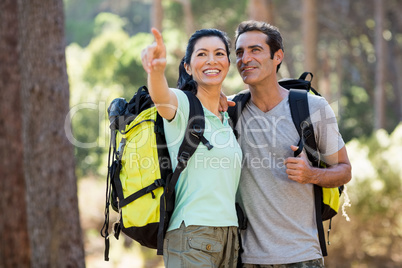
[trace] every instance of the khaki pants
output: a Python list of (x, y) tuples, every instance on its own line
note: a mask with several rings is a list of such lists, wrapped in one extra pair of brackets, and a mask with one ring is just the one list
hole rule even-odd
[(185, 227), (182, 222), (181, 228), (167, 232), (164, 242), (163, 255), (165, 267), (170, 268), (216, 268), (236, 268), (239, 246), (237, 231), (237, 227), (219, 227), (197, 226), (191, 226)]
[(323, 259), (315, 259), (317, 260), (313, 260), (296, 263), (287, 264), (271, 265), (263, 265), (247, 264), (243, 264), (243, 268), (325, 268)]

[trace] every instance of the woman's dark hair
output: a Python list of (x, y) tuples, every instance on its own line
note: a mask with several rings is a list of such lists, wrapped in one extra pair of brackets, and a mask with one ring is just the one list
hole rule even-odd
[[(267, 35), (266, 43), (270, 48), (271, 55), (271, 59), (273, 59), (275, 53), (280, 49), (284, 50), (282, 38), (278, 28), (266, 22), (250, 20), (251, 21), (245, 21), (240, 23), (236, 31), (235, 46), (240, 35), (246, 32), (253, 31), (259, 31)], [(281, 63), (277, 67), (277, 72), (282, 64)]]
[(202, 29), (195, 32), (190, 38), (186, 49), (186, 53), (180, 63), (179, 68), (179, 77), (177, 83), (177, 88), (187, 91), (192, 91), (195, 95), (197, 92), (197, 82), (193, 80), (193, 77), (187, 73), (184, 64), (190, 64), (192, 54), (194, 50), (195, 45), (200, 38), (207, 37), (213, 37), (215, 36), (221, 39), (224, 44), (227, 54), (228, 60), (229, 62), (230, 46), (230, 40), (226, 33), (220, 30), (216, 29)]

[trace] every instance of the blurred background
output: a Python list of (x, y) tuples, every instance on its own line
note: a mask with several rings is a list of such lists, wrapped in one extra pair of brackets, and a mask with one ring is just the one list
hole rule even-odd
[[(342, 197), (344, 205), (332, 222), (328, 255), (325, 259), (326, 267), (402, 267), (402, 167), (401, 163), (402, 137), (402, 1), (398, 0), (218, 0), (64, 0), (61, 11), (64, 15), (64, 40), (69, 89), (69, 110), (63, 113), (64, 118), (71, 118), (72, 132), (62, 127), (61, 134), (74, 146), (75, 174), (79, 189), (72, 188), (73, 197), (78, 192), (79, 215), (81, 231), (69, 232), (82, 236), (84, 255), (76, 254), (78, 260), (85, 258), (85, 267), (163, 267), (163, 262), (154, 250), (144, 248), (121, 235), (119, 241), (111, 237), (110, 262), (103, 261), (104, 241), (99, 232), (103, 224), (107, 167), (107, 157), (110, 133), (106, 110), (110, 102), (117, 97), (131, 98), (138, 88), (146, 83), (146, 74), (141, 66), (140, 51), (154, 41), (149, 28), (155, 27), (161, 30), (167, 50), (166, 76), (171, 87), (176, 86), (179, 62), (184, 55), (188, 38), (196, 29), (213, 27), (226, 31), (233, 41), (237, 25), (244, 20), (253, 19), (266, 21), (278, 27), (284, 40), (285, 58), (279, 73), (280, 78), (298, 78), (303, 71), (314, 73), (313, 87), (327, 99), (335, 111), (353, 168), (353, 177)], [(26, 188), (28, 198), (18, 198), (28, 205), (28, 231), (32, 217), (39, 217), (36, 230), (57, 218), (49, 207), (54, 201), (35, 203), (31, 199), (44, 193), (62, 193), (70, 189), (48, 189), (48, 184), (32, 192), (44, 177), (33, 180), (38, 184), (29, 184), (28, 174), (47, 174), (39, 167), (26, 171), (22, 189)], [(53, 251), (58, 240), (36, 231), (32, 231), (11, 241), (19, 241), (26, 236), (36, 237), (37, 244), (31, 243), (27, 254), (36, 255), (37, 263), (47, 258), (51, 264), (63, 250)], [(0, 218), (0, 234), (8, 241), (6, 235), (15, 230), (12, 217), (22, 211), (19, 207), (9, 208), (12, 193), (6, 190), (6, 180), (2, 180), (0, 189), (3, 194), (0, 198), (3, 214)], [(228, 96), (245, 88), (234, 64), (235, 60), (233, 51), (231, 57), (232, 66), (224, 84), (224, 91)], [(0, 246), (0, 267), (82, 267), (83, 259), (81, 265), (61, 266), (43, 265), (16, 266), (6, 261), (18, 251), (7, 252), (7, 242)], [(8, 141), (4, 139), (3, 118), (0, 122), (0, 146), (2, 150), (2, 173), (8, 173)], [(11, 21), (5, 7), (12, 6), (13, 0), (1, 0), (0, 5), (0, 20)], [(58, 150), (48, 150), (44, 147), (24, 158), (30, 160), (53, 152), (57, 154)], [(30, 213), (33, 203), (47, 209), (46, 218)], [(19, 9), (6, 9), (17, 14), (23, 10), (26, 17), (33, 5), (19, 3)], [(34, 95), (41, 91), (34, 85), (22, 92)], [(0, 38), (6, 29), (13, 30), (10, 25), (2, 22)], [(45, 250), (38, 252), (38, 248), (46, 245), (52, 253), (50, 258)], [(10, 61), (0, 66), (0, 73), (16, 61)], [(25, 114), (36, 114), (44, 106), (37, 103), (35, 112)], [(8, 80), (11, 75), (0, 75), (0, 82)], [(111, 222), (117, 220), (117, 214), (111, 211)], [(45, 30), (36, 33), (38, 38), (47, 34)], [(0, 90), (12, 90), (0, 83)], [(0, 64), (6, 58), (0, 51)], [(23, 32), (19, 37), (29, 36), (30, 32)], [(48, 135), (56, 135), (61, 131), (55, 130)], [(7, 101), (1, 93), (3, 107)], [(19, 66), (28, 64), (20, 59)], [(6, 39), (0, 39), (0, 49)], [(44, 138), (37, 133), (39, 143)], [(21, 166), (17, 158), (16, 170)], [(48, 22), (59, 25), (59, 20)], [(25, 166), (34, 165), (26, 160)], [(54, 202), (57, 207), (64, 203)]]
[[(166, 74), (170, 86), (176, 86), (179, 60), (183, 57), (187, 41), (192, 32), (200, 28), (213, 27), (226, 31), (233, 41), (237, 24), (246, 19), (264, 20), (278, 27), (284, 39), (285, 59), (279, 73), (280, 77), (297, 77), (304, 71), (310, 71), (314, 73), (313, 85), (332, 105), (338, 116), (338, 121), (353, 167), (353, 180), (346, 186), (352, 207), (344, 207), (351, 221), (340, 214), (333, 220), (330, 238), (329, 255), (325, 260), (328, 267), (402, 267), (402, 170), (401, 166), (402, 132), (402, 103), (402, 2), (397, 0), (372, 1), (362, 0), (310, 1), (287, 0), (275, 1), (239, 0), (235, 1), (213, 0), (194, 1), (186, 0), (167, 1), (123, 0), (119, 1), (97, 0), (83, 2), (78, 0), (65, 0), (67, 54), (67, 63), (72, 97), (70, 102), (72, 107), (85, 102), (104, 104), (98, 107), (104, 109), (114, 97), (123, 96), (129, 99), (138, 87), (146, 83), (146, 75), (141, 66), (140, 55), (142, 49), (154, 41), (149, 29), (154, 26), (163, 31), (163, 36), (168, 52)], [(78, 113), (72, 120), (75, 137), (82, 142), (97, 142), (104, 145), (91, 148), (76, 148), (77, 170), (80, 186), (85, 188), (90, 181), (100, 187), (79, 196), (84, 203), (89, 202), (90, 196), (102, 193), (106, 168), (106, 142), (97, 139), (106, 139), (107, 124), (98, 120), (100, 111), (96, 109)], [(88, 266), (92, 266), (92, 260), (100, 262), (102, 244), (97, 232), (102, 222), (101, 208), (102, 203), (101, 197), (96, 201), (99, 211), (91, 211), (91, 217), (82, 209), (82, 214)], [(224, 92), (229, 95), (245, 88), (236, 70), (232, 53), (232, 66), (224, 85)], [(144, 267), (154, 267), (153, 255), (131, 243), (123, 257), (132, 260), (139, 257), (144, 259)], [(126, 243), (112, 241), (111, 262), (119, 261), (117, 245)]]

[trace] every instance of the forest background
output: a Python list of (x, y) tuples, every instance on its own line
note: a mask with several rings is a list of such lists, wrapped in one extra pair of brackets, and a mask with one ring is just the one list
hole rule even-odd
[[(328, 255), (325, 260), (327, 267), (402, 267), (402, 215), (399, 211), (402, 204), (402, 168), (400, 164), (402, 145), (402, 2), (397, 0), (346, 0), (328, 1), (306, 0), (239, 0), (235, 1), (155, 0), (65, 0), (52, 9), (52, 1), (34, 1), (36, 5), (10, 4), (13, 0), (1, 0), (0, 7), (1, 26), (12, 20), (5, 11), (9, 6), (19, 16), (16, 40), (18, 68), (14, 69), (5, 60), (13, 55), (0, 49), (0, 88), (1, 97), (0, 144), (2, 160), (1, 170), (6, 178), (18, 175), (15, 181), (1, 179), (1, 202), (0, 233), (6, 243), (0, 246), (0, 267), (16, 267), (21, 258), (28, 267), (68, 267), (67, 263), (74, 263), (69, 267), (163, 267), (163, 263), (153, 250), (146, 249), (127, 239), (111, 240), (110, 262), (103, 262), (104, 243), (99, 233), (104, 220), (105, 184), (109, 138), (109, 126), (106, 109), (115, 97), (131, 98), (138, 87), (146, 83), (146, 75), (141, 65), (140, 54), (142, 49), (154, 40), (149, 30), (153, 25), (162, 31), (167, 50), (168, 64), (166, 74), (170, 86), (176, 85), (178, 64), (184, 53), (188, 38), (196, 29), (212, 27), (226, 31), (232, 39), (238, 22), (249, 19), (264, 20), (278, 27), (284, 39), (285, 59), (279, 74), (280, 78), (297, 77), (306, 70), (314, 74), (313, 85), (330, 103), (337, 115), (339, 126), (347, 147), (353, 170), (353, 179), (346, 187), (351, 206), (344, 208), (347, 215), (342, 216), (342, 212), (333, 220)], [(53, 33), (45, 24), (33, 23), (29, 15), (34, 10), (47, 13), (55, 20), (46, 19), (45, 23), (55, 24), (63, 46), (56, 51), (65, 58), (67, 76), (57, 77), (50, 71), (45, 72), (48, 78), (61, 83), (66, 91), (62, 99), (70, 102), (62, 109), (58, 109), (59, 102), (42, 90), (40, 79), (31, 87), (28, 82), (27, 72), (35, 78), (33, 69), (18, 76), (9, 75), (42, 58), (35, 58), (35, 52), (25, 55), (21, 48), (47, 46), (45, 42), (22, 42), (33, 38), (36, 29), (45, 28), (35, 36), (40, 39), (46, 31)], [(238, 92), (245, 87), (233, 63), (222, 90), (228, 95)], [(57, 129), (50, 124), (56, 118), (42, 117), (38, 126), (35, 116), (43, 110), (58, 114), (57, 121), (61, 123)], [(46, 139), (54, 136), (63, 138), (75, 150), (64, 154), (55, 144), (60, 144), (60, 139)], [(23, 145), (10, 146), (17, 129), (21, 130)], [(15, 92), (19, 107), (11, 106), (7, 93)], [(14, 36), (9, 28), (0, 27), (0, 37)], [(7, 120), (22, 122), (8, 133)], [(62, 173), (71, 174), (62, 186)], [(72, 221), (80, 216), (75, 230)], [(54, 102), (53, 110), (46, 110), (50, 103)], [(72, 204), (64, 209), (70, 213), (61, 212), (65, 204)], [(0, 39), (0, 48), (4, 48), (4, 39)], [(16, 169), (10, 168), (10, 161), (15, 164)], [(49, 92), (58, 87), (49, 85)], [(118, 219), (112, 212), (111, 221)], [(11, 81), (20, 86), (10, 87)], [(236, 61), (231, 53), (231, 63)]]

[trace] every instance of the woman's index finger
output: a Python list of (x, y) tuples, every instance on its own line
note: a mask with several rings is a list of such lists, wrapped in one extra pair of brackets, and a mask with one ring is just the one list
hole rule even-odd
[(154, 36), (156, 42), (158, 46), (162, 46), (164, 45), (162, 35), (156, 28), (152, 28), (151, 30)]

